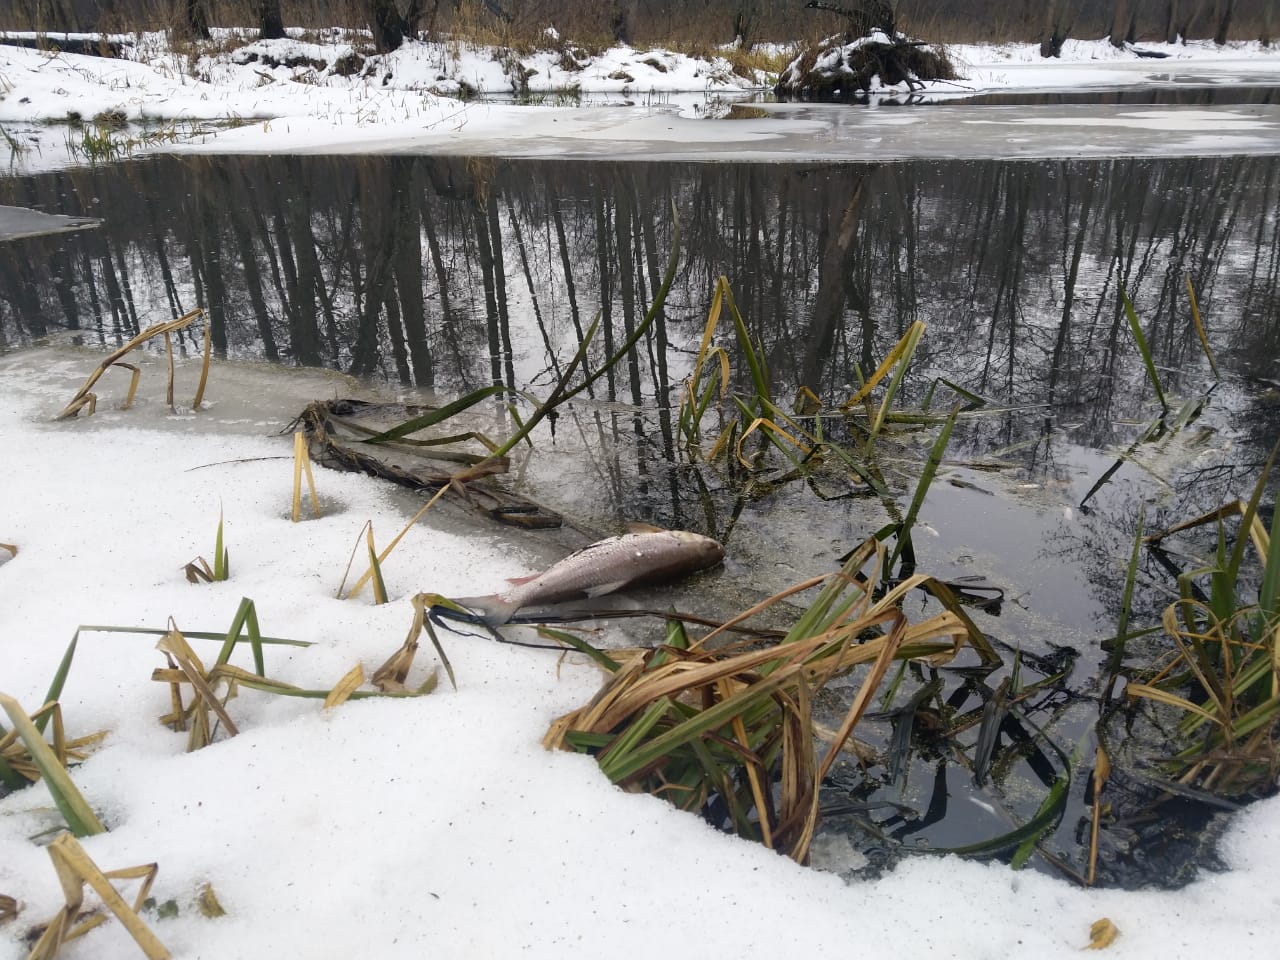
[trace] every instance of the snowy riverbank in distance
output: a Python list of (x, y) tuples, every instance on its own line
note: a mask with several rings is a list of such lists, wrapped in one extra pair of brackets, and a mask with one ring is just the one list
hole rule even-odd
[[(609, 49), (592, 55), (558, 39), (548, 49), (516, 59), (497, 50), (458, 43), (409, 43), (387, 56), (364, 56), (358, 38), (332, 32), (319, 40), (314, 33), (307, 38), (235, 43), (224, 35), (215, 52), (193, 60), (168, 48), (161, 33), (125, 38), (127, 57), (111, 59), (0, 46), (0, 160), (13, 172), (33, 172), (83, 160), (82, 133), (65, 121), (147, 124), (147, 135), (122, 130), (114, 139), (137, 149), (236, 152), (481, 152), (530, 156), (541, 140), (616, 142), (617, 156), (641, 157), (648, 137), (680, 143), (745, 144), (781, 135), (775, 123), (750, 120), (682, 126), (674, 133), (652, 128), (654, 117), (715, 118), (724, 115), (719, 105), (768, 88), (770, 77), (760, 72), (735, 73), (728, 59), (699, 60), (668, 50)], [(1255, 44), (1142, 45), (1166, 57), (1152, 60), (1099, 41), (1068, 41), (1060, 59), (1041, 59), (1034, 44), (949, 47), (963, 80), (928, 85), (912, 95), (941, 101), (997, 90), (1100, 90), (1139, 86), (1280, 82), (1280, 51)], [(485, 101), (491, 96), (516, 97), (519, 103)], [(900, 98), (909, 91), (883, 88), (882, 93)], [(807, 132), (792, 123), (786, 132)], [(632, 129), (618, 133), (620, 120)]]

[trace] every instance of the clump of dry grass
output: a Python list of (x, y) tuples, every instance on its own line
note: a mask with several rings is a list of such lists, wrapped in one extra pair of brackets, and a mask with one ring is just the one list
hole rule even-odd
[[(872, 537), (857, 549), (838, 573), (810, 580), (776, 596), (695, 640), (678, 621), (669, 622), (664, 645), (624, 658), (589, 704), (555, 721), (544, 740), (546, 746), (592, 753), (611, 782), (666, 798), (679, 807), (717, 820), (722, 816), (735, 831), (804, 863), (818, 820), (818, 787), (856, 728), (894, 660), (918, 659), (937, 664), (951, 660), (966, 643), (984, 660), (1000, 661), (988, 642), (942, 585), (918, 574), (876, 597), (887, 557), (885, 547)], [(781, 640), (714, 645), (723, 633), (796, 593), (821, 586), (817, 597)], [(816, 753), (812, 702), (829, 682), (863, 669), (862, 683), (821, 758)], [(931, 591), (946, 608), (918, 624), (911, 624), (898, 605), (903, 596), (916, 587)]]

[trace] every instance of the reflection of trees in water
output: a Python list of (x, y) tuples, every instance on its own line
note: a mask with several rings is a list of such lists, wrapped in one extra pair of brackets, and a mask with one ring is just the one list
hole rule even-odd
[(1190, 274), (1217, 346), (1225, 361), (1264, 367), (1280, 336), (1278, 187), (1280, 166), (1274, 158), (1018, 162), (922, 162), (876, 165), (631, 164), (470, 160), (414, 157), (166, 159), (2, 181), (0, 200), (52, 211), (104, 217), (100, 230), (8, 245), (0, 267), (0, 342), (21, 341), (60, 328), (81, 329), (86, 339), (113, 344), (148, 323), (198, 304), (208, 307), (218, 350), (314, 364), (456, 391), (492, 381), (519, 387), (554, 376), (598, 310), (603, 322), (593, 364), (633, 329), (655, 294), (670, 238), (669, 205), (678, 207), (686, 237), (680, 280), (649, 340), (602, 384), (609, 399), (667, 402), (686, 368), (716, 275), (726, 273), (784, 397), (802, 382), (837, 400), (918, 317), (929, 324), (912, 389), (941, 373), (1000, 402), (1072, 404), (1095, 441), (1106, 440), (1111, 417), (1131, 414), (1147, 399), (1116, 290), (1128, 289), (1173, 390), (1194, 390), (1203, 371), (1182, 278)]

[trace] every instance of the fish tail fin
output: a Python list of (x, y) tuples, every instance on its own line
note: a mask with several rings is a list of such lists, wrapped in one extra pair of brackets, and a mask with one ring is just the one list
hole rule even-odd
[(475, 597), (459, 598), (453, 601), (474, 613), (477, 621), (491, 627), (496, 627), (506, 624), (519, 608), (519, 603), (505, 599), (501, 594)]

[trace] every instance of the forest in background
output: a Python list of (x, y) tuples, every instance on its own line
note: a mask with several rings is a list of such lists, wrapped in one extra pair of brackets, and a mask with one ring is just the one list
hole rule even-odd
[(348, 27), (373, 30), (383, 48), (397, 47), (396, 35), (437, 39), (452, 38), (517, 47), (537, 45), (549, 26), (580, 44), (662, 44), (691, 54), (741, 38), (745, 45), (814, 39), (844, 30), (851, 20), (823, 6), (859, 10), (892, 7), (900, 31), (935, 42), (1037, 42), (1066, 38), (1146, 42), (1192, 39), (1273, 41), (1279, 19), (1276, 0), (901, 0), (895, 4), (842, 0), (807, 8), (805, 0), (9, 0), (0, 11), (0, 30), (128, 32), (165, 29), (184, 37), (205, 35), (209, 27), (249, 27), (280, 36), (284, 27)]

